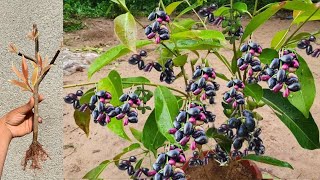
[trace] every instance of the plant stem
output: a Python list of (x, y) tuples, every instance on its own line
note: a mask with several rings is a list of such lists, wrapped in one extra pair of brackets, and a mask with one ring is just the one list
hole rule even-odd
[(36, 60), (35, 59), (20, 52), (18, 52), (18, 55), (21, 56), (25, 57), (25, 58), (34, 62), (35, 64), (36, 62)]
[(258, 4), (258, 0), (255, 0), (254, 11), (253, 12), (253, 16), (255, 16), (257, 9)]
[(175, 56), (177, 57), (179, 55), (176, 53), (167, 46), (167, 45), (162, 42), (161, 41), (161, 45), (162, 45)]
[[(148, 83), (132, 82), (122, 82), (122, 84), (125, 84), (140, 85), (152, 86), (155, 87), (162, 86), (162, 85), (152, 83)], [(64, 88), (69, 88), (81, 86), (85, 86), (97, 84), (99, 82), (89, 82), (87, 83), (82, 83), (78, 84), (66, 85), (62, 87)], [(185, 93), (179, 90), (168, 86), (164, 86), (165, 87), (169, 89), (179, 93), (185, 96), (186, 97), (187, 97), (189, 96)]]
[[(200, 21), (204, 28), (207, 29), (206, 24), (205, 23), (195, 10), (193, 7), (192, 10)], [(187, 0), (185, 0), (186, 3), (190, 6), (191, 6), (190, 2)]]
[(287, 39), (283, 44), (280, 49), (286, 46), (288, 42), (289, 42), (291, 38), (293, 38), (294, 35), (305, 25), (312, 16), (318, 12), (319, 8), (317, 8), (303, 23), (299, 25), (295, 31), (288, 37), (290, 38), (287, 38)]

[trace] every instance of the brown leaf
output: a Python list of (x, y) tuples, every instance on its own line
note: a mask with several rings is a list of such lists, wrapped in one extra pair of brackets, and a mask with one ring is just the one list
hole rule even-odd
[(22, 60), (22, 72), (24, 76), (24, 80), (27, 84), (28, 82), (28, 66), (25, 58), (23, 55)]
[(19, 79), (24, 80), (24, 78), (23, 74), (19, 71), (18, 70), (12, 63), (12, 71), (16, 74)]
[(32, 74), (31, 78), (31, 82), (33, 86), (34, 86), (38, 79), (38, 71), (39, 71), (38, 67), (35, 67)]
[(18, 50), (16, 46), (14, 45), (16, 44), (10, 43), (8, 47), (9, 48), (9, 52), (14, 53), (18, 53)]
[(19, 87), (23, 90), (27, 91), (31, 91), (27, 84), (24, 82), (19, 81), (15, 80), (9, 80), (9, 82), (10, 82), (14, 85), (18, 86)]
[(43, 63), (43, 67), (41, 68), (43, 68), (49, 64), (49, 58), (46, 54), (45, 59)]
[(42, 71), (42, 75), (48, 71), (51, 67), (51, 65), (47, 65)]

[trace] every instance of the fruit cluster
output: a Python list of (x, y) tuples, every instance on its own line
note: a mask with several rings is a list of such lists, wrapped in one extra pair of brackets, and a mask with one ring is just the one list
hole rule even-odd
[(64, 98), (65, 103), (69, 104), (73, 104), (74, 109), (81, 109), (83, 111), (85, 110), (85, 106), (81, 106), (79, 98), (80, 97), (83, 95), (83, 91), (81, 90), (77, 90), (76, 93), (70, 93), (66, 96)]
[(202, 68), (199, 66), (197, 66), (195, 71), (192, 77), (193, 80), (190, 81), (187, 88), (187, 92), (191, 92), (195, 95), (199, 95), (201, 96), (201, 100), (204, 100), (209, 99), (209, 103), (213, 105), (215, 101), (214, 97), (216, 96), (216, 91), (218, 91), (220, 86), (213, 80), (216, 78), (216, 74), (213, 68), (209, 67), (206, 67)]
[(128, 175), (131, 176), (135, 177), (139, 177), (139, 173), (140, 173), (139, 171), (135, 171), (134, 167), (133, 167), (132, 163), (135, 163), (137, 160), (138, 159), (134, 156), (130, 156), (128, 160), (123, 160), (119, 163), (118, 167), (119, 169), (124, 171), (126, 170)]
[(147, 56), (147, 52), (145, 50), (141, 50), (139, 54), (134, 54), (128, 59), (129, 64), (134, 65), (138, 65), (139, 70), (144, 70), (146, 72), (150, 72), (152, 69), (153, 68), (160, 72), (162, 71), (162, 66), (157, 62), (152, 62), (145, 64), (144, 60), (141, 58)]
[(191, 156), (188, 166), (189, 164), (189, 168), (190, 167), (200, 166), (208, 164), (210, 158), (212, 159), (214, 154), (211, 152), (206, 153), (206, 154), (202, 160), (201, 157), (198, 151), (193, 151), (193, 153), (192, 158)]
[(162, 153), (158, 155), (158, 157), (153, 165), (153, 170), (148, 172), (150, 175), (153, 174), (153, 179), (155, 180), (170, 179), (170, 178), (174, 180), (181, 180), (185, 179), (185, 174), (183, 170), (177, 167), (182, 167), (182, 166), (186, 161), (185, 154), (184, 156), (183, 150), (180, 149), (176, 146), (171, 144), (170, 149), (167, 153)]
[(234, 80), (230, 80), (227, 84), (227, 87), (231, 88), (230, 90), (224, 93), (223, 100), (228, 104), (232, 104), (233, 108), (235, 108), (239, 105), (241, 105), (245, 104), (245, 101), (243, 93), (241, 92), (245, 87), (244, 83), (241, 80), (237, 79), (232, 79)]
[(219, 144), (216, 144), (214, 151), (215, 153), (213, 155), (214, 159), (220, 163), (220, 164), (224, 164), (229, 162), (230, 160), (230, 158), (226, 151), (223, 150)]
[(215, 18), (213, 12), (213, 11), (217, 10), (218, 6), (215, 4), (211, 4), (210, 6), (201, 8), (198, 12), (198, 14), (202, 17), (206, 18), (208, 22), (213, 24), (216, 25), (220, 24), (223, 19), (224, 18), (220, 17)]
[(248, 79), (246, 81), (249, 83), (256, 83), (257, 81), (257, 79), (255, 77), (262, 69), (261, 63), (259, 58), (257, 57), (261, 54), (262, 50), (262, 47), (258, 44), (254, 42), (248, 42), (247, 44), (243, 44), (240, 49), (240, 51), (244, 53), (244, 56), (243, 56), (237, 60), (237, 66), (239, 67), (240, 71), (247, 71), (248, 75)]
[(150, 25), (148, 25), (145, 29), (145, 34), (149, 40), (150, 39), (155, 38), (155, 41), (158, 45), (161, 41), (162, 40), (166, 40), (170, 39), (169, 31), (167, 27), (166, 26), (165, 27), (166, 23), (170, 22), (170, 17), (163, 11), (157, 11), (149, 14), (148, 19), (151, 21), (155, 21)]
[(175, 81), (176, 77), (173, 70), (173, 63), (172, 59), (168, 59), (164, 66), (165, 66), (165, 68), (160, 75), (160, 81), (163, 82), (163, 81), (167, 83), (167, 84), (171, 84)]
[(227, 16), (223, 17), (223, 19), (221, 23), (222, 24), (222, 28), (224, 28), (225, 29), (221, 32), (226, 35), (226, 40), (228, 40), (232, 45), (237, 39), (238, 41), (243, 34), (244, 33), (243, 28), (241, 24), (241, 16), (242, 18), (241, 12), (238, 11), (234, 9), (232, 10), (230, 10), (229, 15), (231, 16)]
[[(228, 118), (227, 124), (223, 124), (217, 129), (218, 133), (226, 135), (230, 140), (232, 138), (234, 151), (232, 152), (233, 156), (240, 156), (243, 154), (247, 155), (247, 151), (255, 151), (256, 155), (264, 154), (265, 148), (263, 145), (262, 140), (258, 137), (261, 133), (261, 129), (260, 128), (256, 128), (256, 120), (255, 120), (252, 112), (247, 110), (245, 110), (241, 112), (243, 116), (237, 118), (232, 116), (229, 120)], [(244, 141), (248, 141), (249, 147), (244, 150), (244, 153), (238, 151), (242, 148), (243, 144)]]
[(191, 143), (191, 149), (194, 150), (199, 146), (203, 146), (202, 145), (207, 143), (208, 142), (208, 138), (207, 138), (204, 130), (201, 126), (202, 124), (210, 122), (214, 122), (216, 116), (210, 111), (207, 111), (205, 106), (199, 106), (199, 105), (195, 103), (190, 103), (188, 111), (180, 111), (173, 124), (175, 126), (169, 130), (169, 134), (174, 134), (175, 139), (181, 146), (185, 146), (190, 140), (192, 136), (193, 140)]
[(263, 81), (268, 81), (268, 85), (270, 89), (274, 92), (278, 92), (283, 88), (284, 88), (283, 95), (283, 97), (288, 97), (291, 91), (294, 92), (298, 91), (302, 88), (301, 87), (297, 77), (294, 73), (299, 66), (299, 62), (297, 58), (296, 54), (291, 51), (287, 50), (283, 50), (283, 55), (278, 58), (274, 58), (270, 64), (269, 66), (268, 64), (260, 74), (258, 78)]
[(302, 39), (302, 40), (298, 42), (297, 47), (301, 49), (305, 49), (307, 55), (311, 55), (313, 57), (319, 57), (320, 55), (320, 48), (317, 48), (313, 50), (313, 47), (311, 43), (316, 43), (316, 37), (312, 35), (310, 37), (306, 39)]

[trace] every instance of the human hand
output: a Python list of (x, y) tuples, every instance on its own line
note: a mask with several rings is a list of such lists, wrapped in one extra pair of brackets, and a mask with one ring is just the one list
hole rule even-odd
[[(34, 114), (32, 110), (34, 106), (34, 99), (35, 98), (31, 97), (28, 103), (11, 111), (4, 116), (2, 120), (3, 120), (6, 127), (8, 128), (12, 135), (12, 138), (16, 137), (20, 137), (28, 134), (32, 132), (33, 128), (33, 116)], [(41, 102), (44, 98), (40, 94), (39, 98), (39, 102)], [(42, 119), (40, 117), (37, 122), (42, 123)]]

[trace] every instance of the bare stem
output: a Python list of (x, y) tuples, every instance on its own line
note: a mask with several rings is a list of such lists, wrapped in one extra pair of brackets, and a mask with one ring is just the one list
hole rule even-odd
[[(39, 92), (38, 94), (39, 88), (39, 84), (41, 83), (36, 83), (34, 87), (33, 93), (34, 101), (35, 101), (34, 108), (33, 126), (33, 142), (37, 142), (38, 136), (38, 127), (39, 109)], [(35, 62), (37, 63), (39, 62), (38, 58), (39, 48), (39, 44), (38, 31), (36, 23), (35, 25), (34, 23), (33, 28), (34, 34), (36, 35), (35, 38)], [(38, 76), (41, 74), (41, 71), (39, 71)]]
[(18, 52), (18, 55), (21, 56), (25, 57), (27, 59), (36, 63), (36, 60), (35, 59), (20, 52)]

